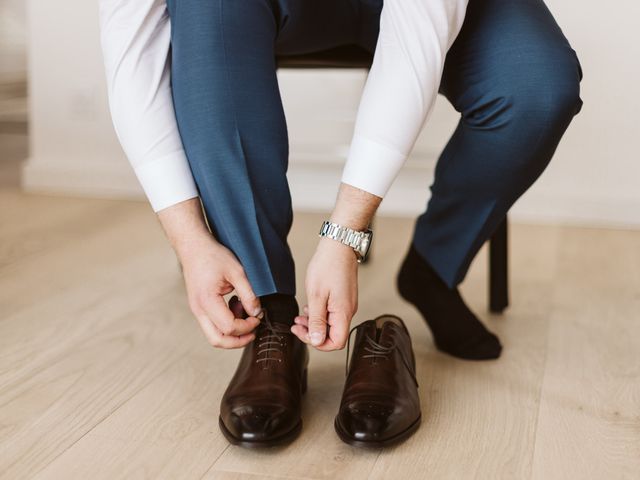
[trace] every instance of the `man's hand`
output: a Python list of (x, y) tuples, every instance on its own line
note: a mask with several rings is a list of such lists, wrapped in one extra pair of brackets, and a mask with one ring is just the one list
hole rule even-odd
[(325, 351), (335, 350), (344, 348), (348, 335), (350, 323), (357, 310), (357, 263), (354, 251), (349, 247), (323, 237), (319, 243), (318, 247), (307, 269), (306, 286), (308, 305), (304, 307), (304, 315), (296, 317), (292, 332), (306, 343), (310, 343), (320, 350)]
[[(197, 319), (203, 332), (211, 345), (222, 348), (236, 348), (243, 347), (254, 339), (253, 331), (261, 321), (257, 317), (260, 312), (260, 304), (251, 287), (242, 267), (232, 252), (211, 238), (190, 251), (188, 256), (182, 256), (181, 261), (191, 310)], [(223, 297), (235, 290), (246, 312), (253, 315), (245, 319), (236, 318)]]
[[(211, 345), (222, 348), (236, 348), (243, 347), (254, 339), (253, 331), (261, 321), (257, 318), (261, 310), (260, 304), (252, 289), (241, 265), (232, 252), (215, 240), (206, 227), (199, 200), (195, 198), (172, 206), (159, 212), (159, 219), (181, 263), (185, 280), (190, 308), (197, 319), (204, 334)], [(228, 306), (223, 296), (230, 293), (235, 290), (245, 311), (252, 316), (245, 319), (237, 318)]]
[[(358, 297), (357, 276), (357, 261), (355, 253), (352, 248), (328, 238), (322, 238), (308, 267), (306, 279), (306, 289), (308, 305), (304, 307), (304, 315), (296, 317), (292, 332), (305, 342), (310, 343), (319, 350), (328, 351), (345, 348), (351, 321), (357, 310)], [(331, 221), (356, 230), (364, 230), (369, 224), (382, 199), (365, 191), (343, 183), (340, 189), (334, 210), (331, 216)]]

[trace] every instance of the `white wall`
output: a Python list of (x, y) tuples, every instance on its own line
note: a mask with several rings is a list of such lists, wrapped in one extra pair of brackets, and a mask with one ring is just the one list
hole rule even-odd
[(98, 33), (97, 0), (65, 0), (61, 2), (46, 0), (27, 0), (27, 10), (29, 26), (28, 43), (30, 137), (30, 156), (23, 172), (23, 182), (26, 189), (36, 191), (53, 191), (103, 196), (136, 195), (140, 192), (113, 131), (106, 98), (106, 89)]
[[(640, 106), (635, 90), (640, 71), (640, 39), (634, 24), (640, 13), (640, 5), (633, 0), (619, 0), (614, 8), (606, 8), (594, 0), (548, 0), (548, 4), (579, 55), (585, 75), (582, 85), (583, 109), (573, 122), (547, 172), (514, 208), (513, 217), (529, 221), (557, 221), (597, 225), (615, 225), (640, 227), (640, 160), (637, 147), (640, 129), (634, 115)], [(32, 155), (25, 169), (25, 187), (31, 190), (114, 196), (140, 196), (140, 190), (118, 145), (109, 121), (97, 28), (97, 1), (66, 0), (62, 3), (45, 0), (28, 0), (31, 97)], [(364, 81), (364, 72), (288, 72), (279, 74), (290, 129), (291, 151), (290, 179), (296, 207), (304, 209), (328, 209), (331, 205), (350, 136), (359, 93)], [(426, 200), (431, 170), (439, 152), (457, 121), (457, 114), (441, 99), (411, 158), (383, 205), (382, 211), (405, 215), (421, 212)]]
[(0, 0), (0, 79), (9, 81), (24, 79), (26, 74), (26, 23), (25, 4), (24, 0)]

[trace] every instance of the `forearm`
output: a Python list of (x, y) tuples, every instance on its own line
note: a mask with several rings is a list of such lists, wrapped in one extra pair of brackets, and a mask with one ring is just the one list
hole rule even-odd
[(199, 198), (193, 198), (173, 205), (158, 212), (158, 217), (164, 231), (170, 243), (177, 255), (181, 260), (186, 256), (197, 246), (203, 243), (212, 241), (213, 237), (208, 229)]
[(335, 206), (330, 218), (330, 221), (346, 226), (355, 230), (363, 230), (368, 227), (382, 199), (382, 198), (360, 189), (342, 182), (338, 195)]

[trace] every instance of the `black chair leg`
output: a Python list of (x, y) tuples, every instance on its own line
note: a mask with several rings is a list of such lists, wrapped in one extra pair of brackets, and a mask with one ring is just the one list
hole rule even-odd
[(492, 313), (501, 313), (509, 305), (508, 284), (508, 224), (506, 216), (491, 238), (489, 244), (489, 308)]

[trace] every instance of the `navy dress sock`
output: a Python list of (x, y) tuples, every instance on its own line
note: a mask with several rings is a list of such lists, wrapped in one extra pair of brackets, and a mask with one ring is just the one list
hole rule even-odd
[(269, 318), (272, 321), (286, 324), (290, 326), (294, 325), (294, 319), (299, 313), (299, 307), (294, 295), (275, 293), (259, 297), (262, 307), (268, 312)]
[(431, 331), (437, 348), (456, 357), (471, 360), (481, 360), (494, 359), (500, 356), (502, 347), (498, 337), (488, 330), (466, 305), (457, 288), (450, 289), (412, 245), (400, 270), (397, 281), (398, 289), (402, 297), (411, 303), (419, 310)]

